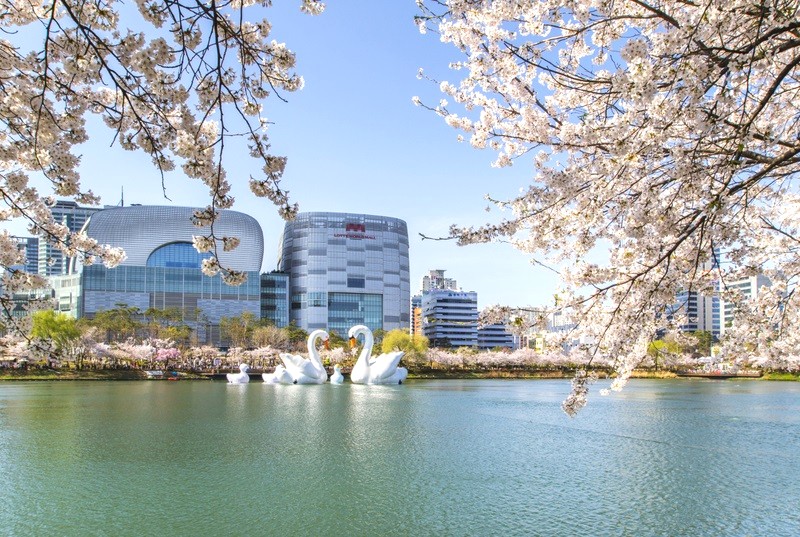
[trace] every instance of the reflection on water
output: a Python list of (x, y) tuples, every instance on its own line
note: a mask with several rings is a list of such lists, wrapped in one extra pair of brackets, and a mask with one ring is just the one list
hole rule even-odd
[(328, 385), (295, 386), (198, 382), (0, 383), (0, 528), (9, 535), (210, 535), (219, 534), (260, 535), (800, 535), (800, 471), (794, 462), (800, 441), (800, 385), (762, 382), (637, 381), (613, 398), (594, 397), (575, 420), (561, 413), (559, 404), (569, 389), (568, 381), (415, 381), (399, 386)]

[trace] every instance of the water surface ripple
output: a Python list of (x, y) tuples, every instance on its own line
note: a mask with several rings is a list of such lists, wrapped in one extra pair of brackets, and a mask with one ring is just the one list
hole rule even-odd
[(768, 382), (634, 381), (619, 395), (594, 398), (574, 420), (559, 411), (570, 382), (542, 380), (411, 381), (401, 386), (310, 386), (230, 385), (210, 382), (0, 383), (0, 535), (435, 535), (794, 536), (800, 534), (800, 385)]

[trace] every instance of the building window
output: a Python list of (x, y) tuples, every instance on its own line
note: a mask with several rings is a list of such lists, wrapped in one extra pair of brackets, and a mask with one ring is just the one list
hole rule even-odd
[(307, 307), (327, 307), (327, 293), (323, 292), (309, 292), (307, 295)]
[(340, 334), (345, 334), (350, 327), (359, 324), (364, 324), (372, 330), (383, 328), (383, 296), (376, 294), (339, 293), (328, 293), (328, 328)]
[(200, 254), (189, 242), (177, 242), (168, 244), (162, 246), (153, 251), (147, 259), (146, 266), (151, 267), (180, 268), (193, 268), (200, 269), (202, 260), (211, 257), (211, 253), (208, 252)]
[(347, 282), (347, 287), (352, 288), (358, 288), (362, 289), (365, 288), (365, 277), (348, 277)]

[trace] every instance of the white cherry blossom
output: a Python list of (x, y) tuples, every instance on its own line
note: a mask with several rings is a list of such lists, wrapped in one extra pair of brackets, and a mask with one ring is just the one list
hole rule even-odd
[[(797, 181), (800, 164), (800, 2), (793, 0), (756, 4), (742, 0), (711, 0), (700, 2), (582, 0), (578, 3), (552, 0), (422, 0), (417, 24), (463, 52), (463, 61), (451, 65), (454, 79), (435, 82), (448, 99), (447, 109), (414, 101), (438, 114), (475, 147), (496, 151), (495, 166), (534, 165), (530, 184), (513, 200), (491, 200), (507, 212), (505, 220), (477, 227), (452, 227), (449, 234), (461, 244), (505, 240), (562, 275), (559, 303), (547, 309), (569, 313), (575, 326), (560, 337), (595, 342), (587, 352), (615, 360), (618, 376), (612, 390), (620, 389), (658, 332), (675, 328), (675, 319), (667, 314), (680, 290), (725, 295), (738, 302), (738, 315), (724, 345), (740, 359), (797, 361), (800, 354), (800, 309), (795, 291), (800, 270), (800, 216)], [(774, 286), (747, 303), (727, 290), (732, 279), (758, 273), (768, 275)], [(585, 403), (588, 378), (578, 375), (564, 410), (571, 414)]]
[[(302, 78), (294, 72), (295, 56), (287, 46), (272, 39), (270, 21), (256, 18), (269, 3), (246, 0), (221, 0), (211, 3), (182, 0), (136, 0), (133, 6), (114, 0), (64, 0), (56, 2), (0, 1), (0, 220), (25, 219), (31, 234), (88, 263), (98, 260), (111, 268), (124, 260), (124, 252), (100, 244), (53, 221), (48, 208), (54, 198), (70, 198), (82, 204), (99, 204), (99, 199), (82, 185), (78, 167), (80, 160), (77, 146), (87, 140), (86, 115), (98, 114), (109, 129), (108, 140), (127, 150), (145, 151), (160, 174), (179, 168), (188, 177), (207, 185), (210, 204), (195, 220), (199, 226), (211, 226), (221, 210), (231, 207), (230, 183), (224, 171), (227, 141), (243, 135), (249, 142), (249, 154), (261, 164), (262, 172), (251, 178), (251, 191), (272, 201), (281, 215), (289, 219), (298, 211), (280, 184), (286, 159), (270, 154), (262, 110), (267, 96), (283, 99), (283, 94), (302, 88)], [(13, 293), (38, 282), (23, 276), (14, 266), (19, 260), (7, 257), (17, 252), (6, 235), (0, 238), (0, 270), (5, 270), (2, 301), (8, 301)], [(300, 9), (313, 16), (322, 12), (325, 4), (316, 0), (300, 0)], [(204, 267), (209, 271), (222, 271), (228, 283), (243, 282), (242, 275), (215, 264)], [(206, 242), (195, 240), (196, 245), (216, 257), (218, 240), (211, 230)], [(30, 186), (33, 177), (50, 182), (46, 190)], [(232, 238), (218, 239), (226, 250), (237, 246)]]

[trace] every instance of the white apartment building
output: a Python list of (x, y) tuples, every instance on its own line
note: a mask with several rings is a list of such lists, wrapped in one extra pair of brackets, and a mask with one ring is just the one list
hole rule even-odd
[(463, 292), (444, 289), (433, 289), (423, 293), (421, 302), (422, 332), (428, 339), (432, 347), (478, 347), (478, 323), (477, 292)]
[[(738, 290), (742, 296), (742, 300), (748, 300), (752, 298), (758, 297), (761, 288), (771, 286), (771, 281), (765, 276), (760, 274), (758, 275), (727, 281), (720, 284), (720, 291), (726, 290)], [(737, 303), (733, 301), (720, 299), (720, 319), (719, 332), (721, 336), (731, 327), (734, 319)]]

